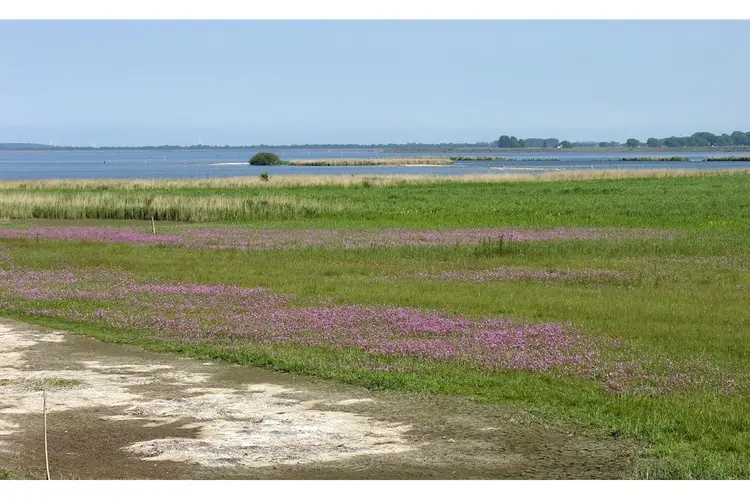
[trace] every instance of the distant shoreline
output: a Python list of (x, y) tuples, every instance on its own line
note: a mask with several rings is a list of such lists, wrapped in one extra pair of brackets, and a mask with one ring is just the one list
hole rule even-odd
[(575, 153), (701, 153), (750, 152), (750, 146), (728, 146), (726, 147), (640, 147), (636, 148), (620, 147), (583, 147), (563, 149), (551, 148), (428, 148), (420, 148), (384, 149), (381, 153), (480, 153), (493, 153), (499, 155), (504, 153), (519, 154), (548, 154), (563, 155)]
[(467, 147), (393, 148), (382, 149), (365, 147), (355, 148), (298, 147), (290, 146), (268, 147), (261, 148), (255, 147), (209, 147), (203, 148), (185, 147), (163, 148), (155, 147), (64, 147), (13, 149), (0, 147), (0, 153), (33, 153), (66, 152), (130, 152), (137, 151), (170, 152), (265, 151), (304, 151), (329, 149), (339, 151), (369, 151), (377, 154), (422, 153), (430, 154), (440, 153), (444, 154), (453, 153), (492, 153), (500, 156), (505, 153), (516, 154), (548, 154), (563, 155), (575, 153), (710, 153), (750, 152), (750, 146), (704, 147), (640, 147), (636, 148), (618, 147), (584, 147), (563, 149), (551, 148), (513, 148), (481, 147), (471, 148)]

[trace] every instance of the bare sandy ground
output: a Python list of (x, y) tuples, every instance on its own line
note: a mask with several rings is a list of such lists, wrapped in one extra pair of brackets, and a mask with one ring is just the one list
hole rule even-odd
[(635, 449), (631, 443), (586, 434), (579, 429), (546, 425), (525, 412), (505, 406), (474, 403), (457, 398), (373, 392), (335, 383), (239, 366), (184, 359), (0, 319), (0, 471), (18, 478), (44, 478), (43, 388), (47, 391), (49, 456), (52, 477), (68, 479), (169, 478), (617, 478), (626, 471)]

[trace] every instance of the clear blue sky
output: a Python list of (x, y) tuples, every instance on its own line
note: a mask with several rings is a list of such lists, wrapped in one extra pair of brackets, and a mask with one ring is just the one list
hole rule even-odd
[(367, 21), (89, 22), (4, 21), (0, 23), (0, 142), (32, 142), (85, 145), (196, 144), (245, 144), (427, 142), (492, 140), (504, 133), (521, 137), (550, 136), (573, 140), (621, 140), (707, 131), (750, 130), (750, 66), (746, 60), (750, 39), (750, 22), (498, 21), (453, 22)]

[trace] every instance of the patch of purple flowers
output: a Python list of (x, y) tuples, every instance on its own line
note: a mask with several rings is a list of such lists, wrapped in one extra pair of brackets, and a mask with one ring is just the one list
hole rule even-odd
[(502, 238), (505, 242), (522, 241), (539, 241), (561, 239), (613, 239), (655, 237), (671, 237), (669, 232), (650, 230), (599, 228), (557, 228), (544, 230), (515, 228), (459, 229), (423, 231), (398, 229), (376, 230), (328, 230), (308, 229), (292, 230), (208, 229), (191, 229), (173, 230), (166, 234), (154, 234), (134, 230), (94, 227), (54, 228), (0, 229), (0, 238), (26, 239), (77, 240), (110, 243), (122, 243), (142, 245), (158, 245), (188, 248), (255, 250), (266, 250), (305, 247), (342, 247), (348, 249), (376, 247), (432, 246), (476, 245), (485, 241)]
[(21, 229), (0, 229), (0, 237), (12, 239), (65, 240), (80, 240), (110, 243), (129, 243), (133, 244), (174, 245), (178, 244), (181, 238), (171, 235), (158, 235), (127, 229), (120, 229), (96, 227), (47, 227), (43, 228)]
[[(235, 350), (251, 344), (284, 344), (356, 349), (376, 356), (382, 371), (399, 371), (394, 359), (416, 358), (442, 362), (461, 362), (489, 370), (521, 370), (536, 373), (574, 375), (601, 382), (606, 390), (615, 393), (627, 392), (656, 393), (705, 385), (709, 379), (685, 371), (674, 363), (657, 373), (641, 362), (614, 360), (627, 354), (620, 340), (583, 334), (570, 325), (555, 323), (516, 323), (500, 317), (472, 318), (410, 308), (355, 305), (319, 305), (308, 307), (292, 307), (296, 297), (272, 294), (261, 288), (244, 288), (235, 286), (173, 283), (143, 283), (134, 275), (104, 268), (41, 270), (13, 268), (0, 271), (0, 304), (5, 308), (42, 316), (50, 316), (148, 332), (163, 340), (194, 344), (214, 343)], [(736, 387), (721, 379), (720, 386), (725, 391)]]

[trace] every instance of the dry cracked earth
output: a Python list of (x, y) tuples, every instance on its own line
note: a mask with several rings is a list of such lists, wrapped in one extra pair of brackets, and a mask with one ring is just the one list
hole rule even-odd
[(90, 338), (0, 319), (0, 472), (12, 478), (45, 478), (43, 394), (46, 390), (50, 474), (53, 479), (423, 479), (565, 479), (616, 479), (626, 473), (637, 449), (631, 442), (596, 436), (573, 427), (547, 424), (525, 412), (509, 406), (474, 403), (460, 398), (369, 391), (337, 383), (221, 363), (211, 363), (144, 351), (135, 347), (101, 342)]

